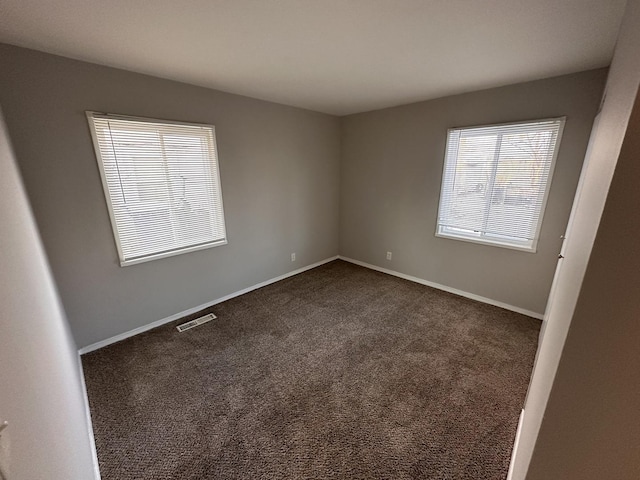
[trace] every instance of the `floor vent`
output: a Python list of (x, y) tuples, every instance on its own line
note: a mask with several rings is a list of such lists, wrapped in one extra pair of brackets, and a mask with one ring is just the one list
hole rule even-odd
[(208, 314), (198, 318), (177, 326), (176, 328), (179, 332), (183, 332), (187, 330), (203, 324), (208, 322), (218, 317), (212, 314)]

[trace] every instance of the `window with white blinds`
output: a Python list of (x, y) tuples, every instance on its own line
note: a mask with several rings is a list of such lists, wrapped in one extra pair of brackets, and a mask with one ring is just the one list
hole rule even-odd
[(535, 252), (545, 205), (565, 119), (558, 118), (545, 120), (466, 128), (452, 128), (448, 132), (436, 236), (452, 238)]
[(225, 244), (227, 243), (214, 128), (210, 125), (190, 124), (91, 112), (87, 112), (121, 265), (128, 265)]

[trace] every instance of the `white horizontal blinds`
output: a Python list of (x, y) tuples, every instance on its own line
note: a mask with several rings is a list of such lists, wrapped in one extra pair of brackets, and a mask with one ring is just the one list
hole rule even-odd
[(226, 242), (226, 237), (214, 134), (211, 126), (170, 123), (91, 113), (89, 117), (93, 130), (108, 195), (122, 262), (127, 263), (144, 257), (182, 250), (187, 248)]
[(563, 118), (544, 121), (449, 130), (439, 216), (439, 233), (473, 237), (526, 247), (531, 246), (536, 236), (548, 186), (559, 134), (563, 123)]

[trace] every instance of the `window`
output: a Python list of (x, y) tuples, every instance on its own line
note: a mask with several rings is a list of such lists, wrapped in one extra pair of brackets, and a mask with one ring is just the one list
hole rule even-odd
[(227, 244), (215, 138), (213, 126), (164, 121), (92, 112), (87, 113), (121, 265), (128, 265), (225, 244)]
[(448, 134), (436, 235), (438, 236), (535, 252), (539, 231), (565, 118), (477, 127), (449, 129)]

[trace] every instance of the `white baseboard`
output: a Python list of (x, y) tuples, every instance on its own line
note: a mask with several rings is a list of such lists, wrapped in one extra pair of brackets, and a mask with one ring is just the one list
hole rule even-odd
[(84, 373), (82, 366), (82, 362), (80, 357), (80, 353), (78, 353), (78, 366), (81, 385), (84, 396), (85, 415), (87, 423), (89, 439), (94, 469), (94, 480), (101, 480), (101, 475), (100, 473), (94, 434), (86, 385)]
[(542, 320), (544, 315), (482, 296), (474, 294), (412, 276), (364, 262), (347, 257), (339, 256), (338, 258), (345, 261), (374, 270), (401, 278), (424, 285), (461, 296), (495, 306), (541, 320)]
[(358, 265), (431, 287), (468, 298), (492, 305), (542, 320), (544, 315), (491, 299), (402, 273), (350, 258), (341, 256), (334, 256), (262, 282), (198, 306), (182, 311), (170, 316), (120, 334), (78, 349), (80, 355), (85, 354), (126, 339), (152, 329), (192, 314), (209, 307), (249, 292), (314, 268), (334, 260), (339, 259)]
[(204, 309), (249, 292), (317, 267), (324, 264), (335, 260), (340, 257), (334, 256), (287, 273), (270, 279), (206, 303), (175, 314), (170, 316), (131, 330), (106, 339), (78, 349), (80, 355), (88, 353), (139, 334), (152, 329), (192, 314)]

